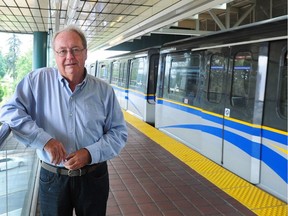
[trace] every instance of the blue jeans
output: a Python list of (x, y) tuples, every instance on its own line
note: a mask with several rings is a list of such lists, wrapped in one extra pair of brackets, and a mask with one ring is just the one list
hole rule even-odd
[(41, 216), (72, 216), (74, 207), (77, 216), (105, 216), (109, 191), (109, 178), (108, 174), (107, 163), (105, 162), (94, 171), (79, 177), (71, 177), (50, 172), (41, 167), (40, 174), (40, 187), (39, 185), (40, 208)]

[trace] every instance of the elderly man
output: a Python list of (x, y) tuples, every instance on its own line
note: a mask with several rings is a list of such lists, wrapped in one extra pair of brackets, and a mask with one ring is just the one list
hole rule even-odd
[(88, 74), (84, 66), (87, 56), (87, 44), (85, 36), (81, 30), (73, 26), (69, 26), (56, 33), (53, 39), (53, 47), (58, 68), (42, 68), (31, 72), (19, 83), (13, 96), (1, 109), (0, 121), (9, 125), (14, 135), (27, 146), (35, 148), (41, 161), (40, 184), (40, 199), (41, 215), (62, 216), (71, 216), (74, 208), (77, 215), (105, 215), (109, 190), (109, 182), (107, 165), (106, 161), (118, 155), (125, 145), (127, 138), (127, 131), (122, 112), (111, 86), (100, 80)]

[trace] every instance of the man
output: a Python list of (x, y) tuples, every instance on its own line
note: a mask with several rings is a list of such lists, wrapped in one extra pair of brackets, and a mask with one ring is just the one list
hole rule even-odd
[(3, 106), (0, 115), (0, 121), (9, 125), (14, 135), (27, 146), (36, 148), (41, 161), (40, 182), (39, 190), (41, 215), (62, 216), (71, 216), (74, 208), (77, 215), (92, 216), (105, 215), (109, 189), (109, 181), (106, 161), (118, 155), (125, 144), (127, 139), (127, 130), (123, 115), (112, 88), (104, 82), (88, 74), (84, 66), (87, 56), (87, 41), (81, 30), (73, 26), (69, 26), (56, 33), (53, 39), (53, 47), (58, 69), (52, 68), (42, 68), (31, 72), (19, 83), (13, 96), (8, 103)]

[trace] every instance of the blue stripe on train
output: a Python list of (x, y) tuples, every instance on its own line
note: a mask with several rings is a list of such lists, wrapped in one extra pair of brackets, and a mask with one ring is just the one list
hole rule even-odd
[[(288, 184), (287, 173), (287, 158), (282, 157), (281, 155), (271, 149), (260, 143), (254, 142), (244, 137), (230, 131), (224, 130), (224, 139), (230, 143), (237, 147), (252, 157), (261, 160), (275, 172)], [(280, 134), (276, 132), (270, 131), (266, 129), (262, 129), (253, 127), (236, 122), (225, 119), (225, 125), (229, 127), (238, 131), (244, 132), (250, 135), (261, 136), (268, 139), (287, 146), (287, 135)], [(162, 104), (179, 110), (187, 112), (191, 114), (200, 116), (205, 119), (222, 125), (223, 121), (222, 118), (208, 114), (209, 113), (204, 113), (191, 107), (183, 106), (179, 104), (172, 103), (165, 101), (161, 100), (157, 100), (157, 104)], [(171, 125), (158, 128), (182, 128), (194, 130), (198, 130), (203, 132), (208, 133), (217, 137), (222, 138), (222, 128), (220, 128), (198, 124), (183, 124), (181, 125)]]
[[(226, 141), (231, 143), (252, 157), (257, 158), (255, 159), (260, 159), (260, 144), (255, 142), (250, 141), (250, 140), (230, 131), (226, 131), (225, 130), (224, 135)], [(197, 124), (183, 124), (181, 125), (172, 125), (161, 127), (159, 127), (159, 129), (172, 128), (181, 128), (185, 129), (198, 130), (213, 135), (222, 139), (222, 129), (220, 128), (209, 126)]]

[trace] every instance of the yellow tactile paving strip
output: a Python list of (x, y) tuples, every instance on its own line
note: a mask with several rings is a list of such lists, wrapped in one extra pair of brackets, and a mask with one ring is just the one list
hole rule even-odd
[(203, 156), (185, 145), (177, 141), (132, 115), (124, 111), (124, 114), (126, 121), (172, 154), (208, 180), (228, 194), (240, 202), (245, 206), (256, 214), (262, 216), (288, 216), (288, 204), (267, 193), (227, 170)]

